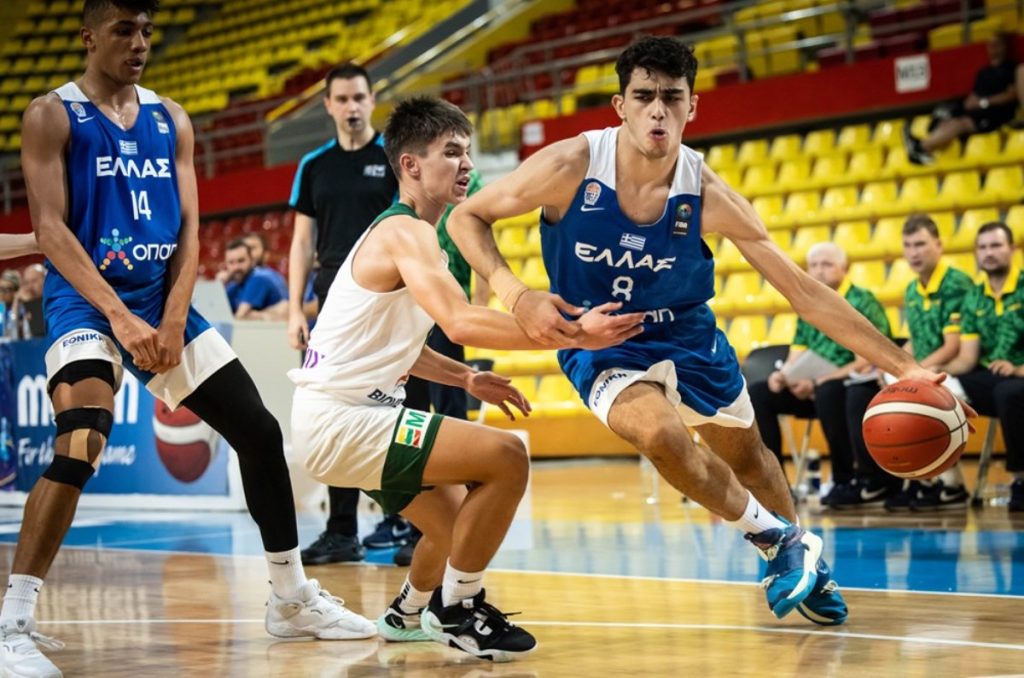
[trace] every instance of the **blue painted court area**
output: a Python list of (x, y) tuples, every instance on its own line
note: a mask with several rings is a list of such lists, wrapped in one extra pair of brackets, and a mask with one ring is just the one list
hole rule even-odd
[[(727, 525), (707, 522), (706, 513), (700, 520), (631, 522), (522, 520), (512, 531), (519, 536), (498, 554), (492, 566), (500, 569), (744, 582), (758, 582), (762, 563), (739, 533)], [(841, 586), (858, 588), (1017, 595), (1024, 595), (1024, 533), (1011, 530), (964, 529), (962, 524), (948, 530), (942, 527), (840, 527), (812, 528), (825, 539), (825, 553)], [(64, 543), (72, 547), (258, 556), (263, 552), (255, 526), (245, 513), (177, 513), (137, 512), (129, 519), (122, 512), (82, 510)], [(16, 543), (20, 509), (0, 509), (0, 542)], [(314, 539), (324, 523), (319, 515), (300, 515), (300, 541), (304, 546)], [(368, 552), (368, 563), (390, 564), (394, 549)], [(372, 530), (372, 518), (360, 524), (362, 535)]]

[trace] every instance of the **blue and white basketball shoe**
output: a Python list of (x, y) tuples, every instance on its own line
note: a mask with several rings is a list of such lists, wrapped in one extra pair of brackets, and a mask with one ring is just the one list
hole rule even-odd
[(758, 552), (767, 563), (766, 575), (762, 583), (770, 609), (777, 618), (782, 618), (800, 605), (813, 591), (818, 579), (817, 565), (824, 545), (819, 537), (795, 525), (789, 525), (782, 529), (774, 528), (755, 534), (746, 534), (745, 538), (758, 547)]
[(831, 577), (831, 570), (823, 558), (819, 558), (816, 565), (817, 573), (817, 579), (810, 594), (797, 607), (797, 611), (803, 616), (814, 623), (825, 626), (839, 625), (845, 622), (848, 616), (848, 608), (838, 589), (838, 585)]

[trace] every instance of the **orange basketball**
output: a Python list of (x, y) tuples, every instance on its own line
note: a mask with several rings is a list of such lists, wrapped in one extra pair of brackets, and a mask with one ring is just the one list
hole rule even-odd
[(903, 380), (887, 386), (872, 399), (863, 419), (863, 435), (868, 450), (879, 466), (889, 473), (900, 478), (915, 479), (933, 478), (950, 468), (958, 461), (965, 447), (969, 431), (966, 417), (958, 399), (942, 386), (919, 380)]

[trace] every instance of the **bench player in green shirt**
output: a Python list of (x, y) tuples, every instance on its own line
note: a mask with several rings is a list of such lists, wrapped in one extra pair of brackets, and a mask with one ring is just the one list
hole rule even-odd
[[(880, 505), (901, 486), (899, 482), (881, 470), (867, 452), (863, 439), (861, 423), (869, 402), (880, 389), (876, 381), (845, 384), (847, 379), (868, 363), (800, 318), (786, 363), (792, 366), (801, 354), (810, 351), (836, 365), (838, 369), (813, 379), (787, 379), (783, 370), (774, 371), (766, 381), (750, 385), (749, 390), (758, 426), (765, 443), (777, 456), (781, 454), (781, 434), (777, 415), (791, 414), (820, 421), (829, 448), (833, 487), (823, 501), (825, 505), (839, 509)], [(819, 243), (808, 251), (808, 272), (816, 279), (834, 289), (886, 336), (891, 336), (889, 323), (883, 307), (869, 290), (852, 284), (846, 277), (848, 259), (842, 249), (832, 243)]]
[(1021, 271), (1013, 262), (1013, 233), (1004, 222), (990, 222), (980, 228), (976, 239), (975, 254), (980, 272), (979, 281), (968, 293), (963, 304), (960, 345), (958, 355), (944, 367), (950, 374), (958, 376), (972, 406), (981, 414), (999, 418), (1006, 447), (1007, 471), (1014, 476), (1008, 508), (1011, 512), (1024, 512), (1024, 377), (1024, 278)]
[[(924, 367), (939, 368), (956, 357), (959, 351), (961, 332), (961, 312), (965, 296), (974, 285), (970, 275), (942, 261), (942, 245), (937, 225), (927, 214), (911, 214), (905, 222), (902, 233), (904, 256), (919, 278), (909, 283), (904, 296), (904, 311), (910, 336), (904, 347)], [(933, 482), (906, 481), (901, 492), (888, 498), (885, 504), (886, 509), (892, 511), (910, 510), (919, 511), (966, 508), (969, 499), (961, 469), (957, 464)], [(949, 378), (944, 384), (956, 391), (955, 378)]]

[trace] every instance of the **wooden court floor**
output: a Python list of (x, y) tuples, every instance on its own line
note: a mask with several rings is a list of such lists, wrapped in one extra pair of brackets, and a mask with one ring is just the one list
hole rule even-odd
[[(502, 609), (523, 611), (515, 620), (539, 637), (539, 649), (524, 661), (496, 666), (431, 643), (389, 644), (376, 640), (348, 642), (279, 641), (264, 634), (262, 624), (267, 588), (263, 560), (259, 556), (125, 550), (78, 546), (61, 551), (40, 600), (41, 631), (66, 642), (65, 650), (49, 653), (68, 676), (520, 676), (917, 676), (1001, 676), (1024, 673), (1024, 596), (978, 594), (951, 593), (854, 589), (845, 591), (852, 612), (849, 623), (839, 628), (818, 628), (795, 614), (781, 621), (773, 619), (755, 582), (498, 570), (487, 575), (488, 594)], [(643, 506), (639, 471), (621, 464), (537, 468), (533, 485), (534, 519), (539, 523), (577, 518), (613, 522), (651, 519), (651, 506)], [(404, 570), (381, 565), (311, 567), (309, 573), (358, 611), (375, 618), (395, 594), (404, 577)], [(996, 506), (973, 518), (943, 518), (937, 529), (1013, 531), (1004, 510)], [(657, 521), (707, 521), (702, 509), (679, 510), (678, 498), (663, 490)], [(847, 515), (835, 520), (871, 527), (883, 518)], [(2, 545), (0, 559), (9, 568), (14, 546)], [(614, 554), (593, 553), (593, 558), (614, 558)]]

